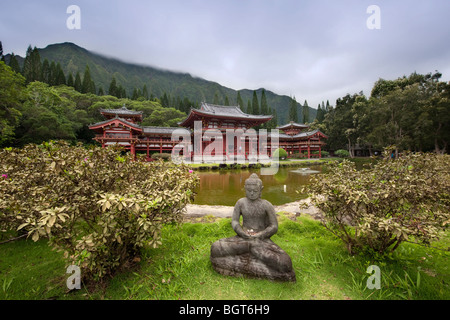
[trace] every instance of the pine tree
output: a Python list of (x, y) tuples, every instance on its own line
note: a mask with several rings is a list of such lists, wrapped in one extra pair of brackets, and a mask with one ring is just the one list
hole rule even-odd
[(95, 86), (92, 79), (90, 74), (90, 70), (88, 65), (86, 65), (85, 71), (84, 73), (81, 91), (81, 93), (94, 93), (95, 95)]
[(169, 106), (169, 98), (166, 92), (165, 91), (163, 95), (160, 99), (162, 108), (163, 107), (168, 108)]
[(230, 105), (229, 101), (228, 96), (225, 96), (224, 106), (225, 104), (225, 106), (229, 106)]
[(295, 96), (291, 99), (291, 103), (289, 113), (289, 121), (298, 122), (298, 121), (297, 102)]
[(268, 106), (265, 91), (265, 89), (262, 89), (261, 98), (261, 113), (262, 115), (266, 115), (269, 114), (268, 109), (269, 109)]
[(12, 53), (10, 57), (9, 64), (9, 65), (13, 71), (17, 73), (21, 73), (20, 66), (16, 58), (14, 53)]
[(216, 92), (214, 96), (213, 104), (216, 105), (220, 104), (219, 103), (219, 98), (217, 92)]
[(240, 94), (240, 91), (238, 91), (237, 94), (237, 103), (241, 110), (244, 111), (245, 109), (244, 110), (245, 106), (244, 103)]
[(271, 110), (272, 118), (267, 124), (267, 129), (275, 129), (278, 125), (278, 121), (277, 112), (275, 108)]
[(113, 96), (117, 96), (117, 85), (115, 77), (113, 76), (111, 81), (110, 84), (108, 92), (109, 95)]
[(32, 49), (30, 44), (27, 49), (25, 58), (23, 64), (22, 73), (24, 76), (27, 82), (30, 82), (31, 76), (31, 71), (32, 65), (31, 67), (32, 62), (31, 59)]
[(98, 92), (98, 96), (103, 96), (104, 94), (103, 88), (101, 87), (99, 87)]
[(260, 109), (258, 100), (256, 92), (257, 91), (253, 91), (252, 109), (252, 114), (256, 115), (260, 114)]
[(118, 88), (117, 89), (117, 93), (116, 97), (119, 98), (127, 98), (126, 92), (125, 88), (124, 88), (119, 84)]
[(324, 110), (319, 103), (317, 111), (316, 118), (318, 122), (318, 123), (322, 123), (322, 122), (324, 119)]
[(55, 85), (65, 85), (66, 83), (66, 81), (64, 73), (62, 68), (59, 62), (56, 67), (56, 75), (55, 80), (56, 78)]
[(146, 84), (144, 84), (142, 91), (142, 95), (146, 101), (147, 99), (148, 101), (149, 97), (148, 90)]
[(50, 84), (50, 75), (51, 77), (50, 70), (50, 65), (47, 59), (45, 59), (42, 65), (42, 69), (41, 80), (45, 83)]
[(253, 110), (250, 100), (248, 100), (247, 105), (246, 113), (248, 114), (252, 114), (253, 112)]
[(33, 81), (40, 81), (41, 79), (41, 72), (42, 66), (38, 49), (35, 46), (32, 53), (32, 73)]
[(94, 81), (91, 81), (91, 92), (92, 94), (96, 94), (97, 91), (96, 88)]
[(27, 82), (28, 83), (34, 81), (40, 81), (41, 79), (41, 65), (40, 56), (37, 48), (31, 49), (31, 44), (27, 49), (26, 56), (24, 61), (23, 72), (22, 72)]
[(77, 71), (75, 78), (74, 85), (74, 89), (79, 92), (81, 92), (82, 83), (81, 82), (81, 78), (79, 72)]
[(74, 81), (73, 76), (71, 72), (69, 72), (69, 74), (67, 78), (67, 86), (69, 86), (73, 87), (74, 85)]
[(49, 74), (48, 83), (51, 87), (52, 86), (56, 84), (56, 77), (57, 73), (56, 69), (56, 65), (54, 61), (53, 60), (50, 64), (49, 70)]
[(138, 93), (138, 92), (136, 88), (134, 88), (133, 91), (131, 99), (133, 100), (137, 100), (139, 96)]
[(302, 110), (302, 113), (303, 123), (309, 123), (309, 109), (308, 102), (305, 100)]

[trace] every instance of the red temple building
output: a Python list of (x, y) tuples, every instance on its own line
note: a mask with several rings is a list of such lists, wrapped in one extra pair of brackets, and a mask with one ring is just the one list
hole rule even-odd
[[(187, 152), (191, 154), (200, 153), (213, 149), (211, 155), (222, 160), (239, 159), (247, 160), (259, 148), (259, 152), (264, 151), (269, 157), (277, 146), (272, 146), (271, 134), (266, 135), (266, 141), (258, 140), (257, 132), (252, 129), (271, 120), (272, 116), (268, 115), (250, 115), (245, 113), (237, 106), (224, 106), (202, 103), (200, 109), (191, 109), (186, 119), (179, 123), (180, 127), (187, 129), (189, 134), (195, 139), (197, 126), (201, 123), (201, 134), (203, 138), (199, 145), (194, 144), (194, 148), (186, 148)], [(147, 160), (151, 160), (151, 154), (155, 152), (162, 153), (171, 153), (174, 147), (180, 144), (180, 140), (172, 140), (172, 133), (179, 128), (169, 127), (142, 126), (138, 123), (142, 121), (142, 112), (130, 110), (124, 106), (118, 109), (101, 109), (100, 112), (106, 119), (88, 127), (96, 133), (94, 140), (98, 142), (104, 147), (110, 145), (119, 144), (134, 155), (138, 152), (146, 152)], [(321, 148), (324, 144), (323, 139), (328, 138), (318, 130), (306, 131), (309, 127), (304, 124), (291, 123), (276, 128), (284, 132), (279, 134), (279, 147), (285, 149), (290, 157), (295, 153), (305, 153), (305, 157), (321, 157)], [(227, 135), (233, 132), (232, 141), (227, 141)], [(213, 142), (221, 148), (211, 149)], [(213, 138), (204, 138), (213, 132)], [(201, 150), (194, 150), (198, 148), (201, 144)], [(318, 150), (318, 154), (311, 153)]]
[[(287, 151), (289, 157), (296, 153), (300, 154), (300, 157), (310, 158), (314, 157), (321, 158), (321, 150), (325, 143), (323, 139), (329, 138), (319, 130), (308, 131), (309, 127), (308, 125), (291, 122), (276, 128), (284, 132), (279, 134), (279, 143), (280, 147)], [(317, 150), (317, 153), (312, 153)]]

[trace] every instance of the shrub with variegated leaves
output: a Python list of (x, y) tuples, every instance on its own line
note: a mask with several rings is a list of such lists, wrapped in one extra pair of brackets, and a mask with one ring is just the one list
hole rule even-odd
[(346, 160), (340, 163), (336, 161), (330, 166), (328, 172), (311, 178), (310, 184), (302, 190), (309, 193), (313, 204), (323, 211), (323, 225), (338, 237), (343, 240), (351, 254), (367, 248), (372, 252), (382, 253), (394, 251), (404, 241), (416, 242), (427, 245), (439, 239), (443, 231), (450, 225), (450, 155), (440, 155), (429, 153), (405, 153), (398, 159), (391, 159), (389, 149), (384, 152), (384, 159), (369, 167), (357, 171), (354, 163)]
[(149, 163), (133, 160), (129, 154), (122, 155), (119, 149), (112, 147), (105, 148), (95, 147), (86, 148), (82, 145), (72, 146), (66, 142), (61, 141), (26, 146), (20, 149), (7, 148), (0, 151), (0, 173), (4, 175), (0, 181), (0, 230), (16, 229), (27, 233), (35, 242), (42, 237), (48, 237), (50, 244), (64, 252), (69, 264), (75, 264), (81, 267), (81, 273), (84, 280), (99, 279), (112, 274), (138, 255), (141, 248), (148, 246), (157, 247), (161, 242), (160, 231), (163, 224), (180, 221), (184, 207), (193, 197), (198, 178), (183, 165), (177, 166), (159, 161)]

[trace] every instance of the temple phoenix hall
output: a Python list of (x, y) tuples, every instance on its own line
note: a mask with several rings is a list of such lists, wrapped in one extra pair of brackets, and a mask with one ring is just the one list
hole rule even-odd
[[(221, 147), (213, 150), (213, 155), (216, 160), (220, 158), (226, 161), (230, 159), (242, 159), (249, 160), (254, 151), (258, 147), (270, 157), (277, 147), (282, 148), (287, 151), (289, 157), (296, 153), (305, 158), (321, 157), (321, 149), (325, 144), (324, 140), (328, 137), (319, 130), (309, 131), (309, 125), (291, 122), (285, 125), (279, 126), (278, 146), (272, 146), (273, 133), (267, 134), (267, 141), (254, 141), (260, 137), (248, 133), (254, 133), (258, 130), (253, 130), (272, 119), (272, 115), (252, 115), (244, 113), (238, 106), (225, 106), (209, 104), (203, 102), (198, 110), (192, 107), (187, 118), (180, 122), (178, 127), (167, 127), (141, 126), (143, 115), (142, 111), (129, 110), (124, 106), (118, 109), (99, 109), (105, 120), (88, 126), (96, 134), (93, 139), (98, 142), (104, 147), (119, 144), (134, 155), (145, 152), (147, 161), (152, 161), (151, 154), (156, 153), (171, 153), (174, 147), (180, 144), (180, 140), (173, 134), (176, 129), (186, 128), (193, 137), (196, 126), (201, 122), (202, 133), (213, 131), (217, 133), (214, 139), (202, 139), (201, 146), (203, 152), (214, 140), (219, 140)], [(232, 143), (226, 141), (227, 133), (233, 130), (242, 133)], [(186, 148), (188, 153), (194, 153), (194, 148)]]

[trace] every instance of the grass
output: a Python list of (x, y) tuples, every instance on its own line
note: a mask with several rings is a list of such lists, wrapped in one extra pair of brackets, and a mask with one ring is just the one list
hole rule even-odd
[[(297, 283), (283, 283), (266, 280), (223, 276), (213, 271), (209, 259), (210, 245), (218, 239), (235, 235), (228, 219), (207, 219), (200, 223), (188, 223), (163, 227), (163, 245), (156, 249), (143, 250), (138, 268), (117, 275), (104, 286), (90, 293), (84, 288), (70, 292), (66, 289), (66, 267), (61, 255), (49, 248), (44, 239), (35, 243), (30, 240), (20, 240), (0, 245), (0, 299), (200, 299), (284, 299), (332, 299), (349, 300), (372, 299), (450, 299), (450, 271), (448, 265), (449, 252), (423, 247), (408, 243), (402, 244), (395, 253), (380, 260), (374, 260), (365, 255), (349, 256), (341, 242), (337, 240), (317, 222), (308, 217), (291, 218), (279, 212), (279, 232), (271, 238), (291, 256), (297, 277)], [(368, 289), (366, 285), (369, 275), (366, 271), (369, 265), (378, 265), (381, 271), (381, 290)], [(439, 246), (450, 244), (448, 236)]]

